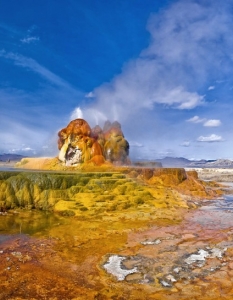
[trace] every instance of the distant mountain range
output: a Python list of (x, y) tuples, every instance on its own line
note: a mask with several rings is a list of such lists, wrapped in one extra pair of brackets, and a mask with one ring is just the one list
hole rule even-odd
[[(231, 160), (226, 159), (208, 160), (203, 159), (194, 161), (195, 160), (189, 160), (185, 158), (181, 157), (164, 157), (166, 158), (159, 159), (153, 160), (155, 161), (150, 160), (138, 161), (133, 162), (133, 165), (141, 167), (154, 167), (181, 168), (233, 168), (233, 161)], [(19, 161), (26, 156), (21, 155), (17, 154), (7, 154), (3, 153), (5, 154), (0, 154), (0, 162)]]
[(176, 157), (164, 157), (166, 158), (156, 160), (156, 161), (161, 163), (163, 167), (188, 167), (193, 168), (197, 167), (202, 168), (233, 168), (233, 161), (227, 159), (207, 160), (203, 159), (194, 161), (195, 160), (189, 160), (182, 157), (174, 158)]
[(16, 161), (20, 161), (21, 159), (25, 157), (25, 156), (17, 154), (7, 154), (3, 153), (5, 154), (0, 154), (0, 162)]
[(214, 168), (233, 168), (233, 161), (227, 159), (207, 160), (203, 159), (194, 161), (195, 160), (189, 160), (185, 158), (181, 157), (166, 157), (161, 159), (157, 159), (154, 161), (144, 161), (136, 162), (133, 164), (148, 167), (152, 167), (156, 165), (157, 162), (158, 167), (160, 163), (163, 167), (172, 167), (176, 168), (180, 167), (185, 168)]

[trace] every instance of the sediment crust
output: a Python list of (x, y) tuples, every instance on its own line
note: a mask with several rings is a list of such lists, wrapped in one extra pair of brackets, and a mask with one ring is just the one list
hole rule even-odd
[[(30, 160), (19, 167), (25, 167), (25, 171), (19, 170), (0, 172), (1, 232), (4, 232), (5, 224), (11, 224), (12, 218), (18, 218), (18, 225), (19, 234), (3, 241), (0, 246), (0, 272), (1, 284), (0, 299), (90, 299), (97, 300), (120, 299), (125, 300), (148, 299), (162, 300), (199, 299), (231, 299), (232, 291), (233, 247), (232, 230), (222, 226), (221, 222), (214, 215), (206, 227), (206, 212), (197, 209), (204, 199), (212, 199), (222, 194), (222, 187), (214, 182), (200, 180), (196, 171), (179, 168), (153, 168), (104, 166), (103, 169), (90, 165), (75, 169), (66, 169), (54, 159)], [(55, 212), (50, 215), (56, 216), (56, 222), (36, 233), (33, 238), (23, 234), (23, 226), (39, 225), (38, 210)]]

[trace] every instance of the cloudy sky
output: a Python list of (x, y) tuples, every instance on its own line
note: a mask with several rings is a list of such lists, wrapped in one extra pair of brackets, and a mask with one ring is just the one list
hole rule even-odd
[(49, 0), (0, 0), (0, 153), (16, 153), (31, 156), (55, 156), (58, 152), (56, 143), (58, 131), (75, 118), (84, 117), (92, 127), (97, 124), (102, 125), (106, 119), (121, 121), (123, 131), (130, 144), (130, 156), (134, 159), (154, 159), (166, 156), (178, 157), (182, 156), (191, 159), (207, 159), (226, 158), (233, 159), (233, 23), (233, 9), (231, 0), (218, 1), (214, 0), (119, 0), (115, 1), (107, 0)]

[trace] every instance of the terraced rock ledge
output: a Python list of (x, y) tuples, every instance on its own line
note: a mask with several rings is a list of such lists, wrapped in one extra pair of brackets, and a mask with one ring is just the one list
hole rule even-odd
[(145, 212), (154, 214), (157, 209), (169, 209), (177, 207), (182, 207), (187, 208), (189, 205), (188, 200), (192, 201), (192, 197), (199, 198), (206, 198), (215, 196), (222, 191), (216, 189), (215, 192), (209, 188), (206, 183), (199, 181), (196, 172), (187, 172), (183, 169), (161, 169), (121, 168), (121, 172), (87, 172), (81, 171), (73, 173), (61, 172), (26, 172), (22, 171), (4, 172), (0, 172), (0, 207), (5, 210), (19, 208), (47, 210), (58, 212), (69, 215), (95, 215), (108, 212), (136, 211), (141, 208)]
[[(101, 170), (89, 166), (84, 170), (52, 170), (0, 172), (0, 234), (0, 299), (88, 299), (99, 300), (174, 299), (215, 299), (212, 293), (210, 298), (204, 295), (212, 286), (219, 297), (221, 293), (227, 294), (231, 287), (213, 282), (222, 276), (219, 272), (232, 272), (233, 246), (230, 230), (215, 228), (206, 229), (193, 219), (204, 199), (211, 199), (222, 195), (222, 187), (214, 182), (206, 182), (199, 180), (196, 172), (179, 169), (124, 167)], [(210, 284), (201, 282), (206, 277)], [(46, 218), (41, 218), (40, 214), (47, 213)], [(40, 229), (30, 231), (36, 225)], [(47, 220), (43, 227), (39, 225)], [(33, 236), (25, 235), (28, 231)], [(9, 232), (17, 235), (8, 236)], [(224, 241), (227, 237), (228, 244)]]

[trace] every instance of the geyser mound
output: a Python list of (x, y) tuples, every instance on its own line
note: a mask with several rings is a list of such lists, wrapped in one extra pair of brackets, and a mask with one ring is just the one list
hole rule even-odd
[(116, 121), (112, 123), (110, 121), (106, 121), (103, 127), (103, 129), (98, 125), (91, 129), (86, 120), (78, 118), (72, 121), (64, 128), (58, 132), (58, 138), (59, 160), (63, 162), (67, 166), (75, 166), (84, 163), (92, 162), (96, 165), (101, 165), (106, 161), (116, 165), (130, 165), (129, 154), (129, 142), (126, 140), (122, 131), (120, 123)]

